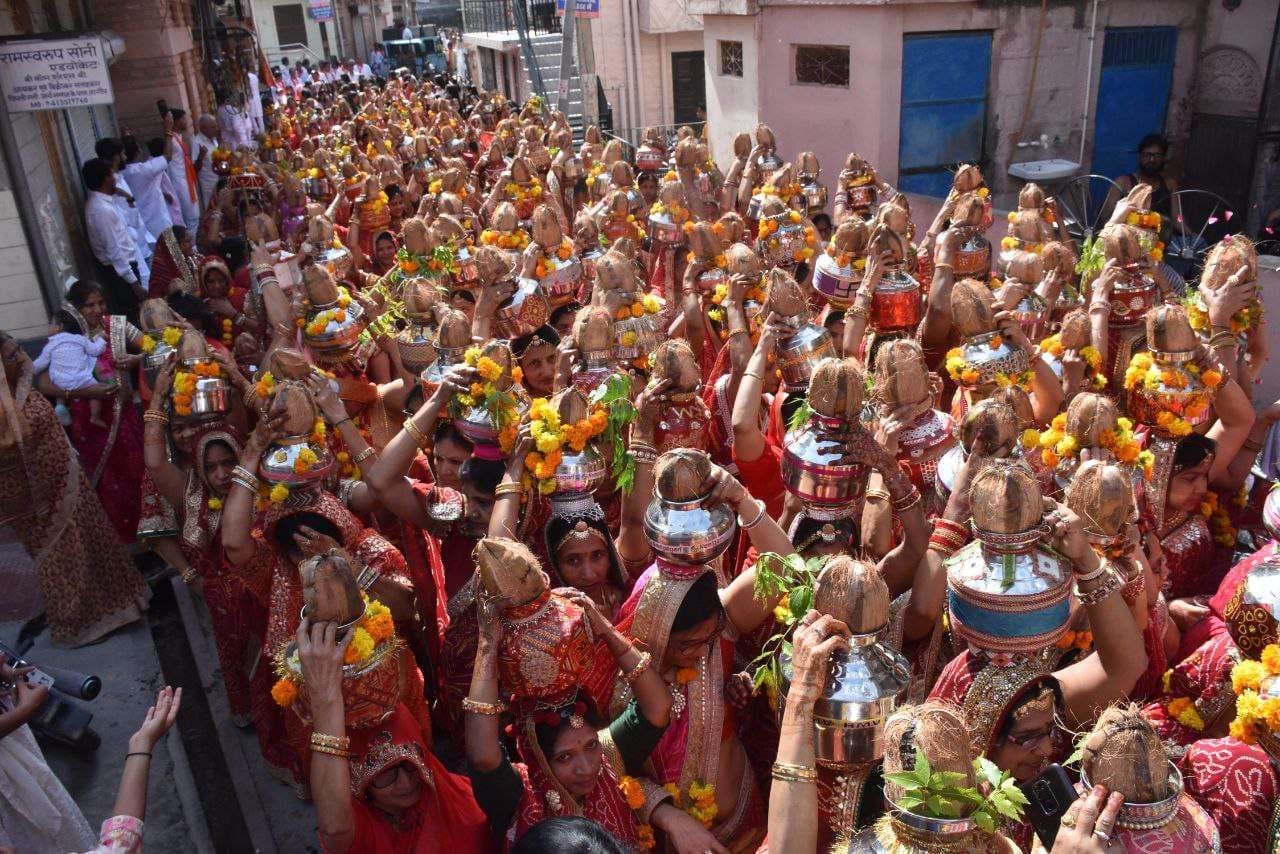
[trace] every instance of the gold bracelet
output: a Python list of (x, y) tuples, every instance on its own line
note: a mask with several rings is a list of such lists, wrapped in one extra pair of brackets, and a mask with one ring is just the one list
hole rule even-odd
[(313, 753), (321, 753), (335, 756), (347, 759), (351, 758), (351, 753), (347, 750), (338, 749), (320, 745), (314, 743), (309, 746)]
[(163, 412), (157, 409), (147, 409), (143, 415), (143, 420), (147, 422), (153, 422), (168, 426), (170, 420), (168, 416)]
[(494, 491), (495, 497), (511, 494), (518, 495), (523, 495), (524, 489), (523, 484), (517, 481), (505, 482), (498, 484)]
[(413, 422), (412, 418), (409, 418), (404, 421), (403, 426), (404, 431), (413, 439), (417, 447), (421, 450), (425, 450), (429, 442), (428, 438)]
[(352, 458), (355, 463), (360, 464), (365, 460), (376, 455), (376, 450), (370, 446), (361, 451)]
[(1242, 446), (1244, 450), (1255, 454), (1263, 449), (1263, 442), (1254, 440), (1247, 437)]
[(507, 705), (500, 701), (491, 703), (477, 700), (470, 697), (465, 697), (461, 702), (461, 707), (464, 712), (473, 713), (486, 716), (499, 716), (508, 710)]
[(189, 584), (195, 581), (198, 576), (197, 570), (193, 567), (189, 567), (181, 573), (181, 580), (185, 583)]
[(873, 488), (871, 489), (867, 489), (864, 494), (865, 499), (871, 499), (890, 500), (890, 495), (886, 489), (877, 489)]
[(865, 320), (869, 319), (869, 312), (867, 308), (853, 303), (846, 311), (846, 315), (850, 315), (861, 318)]
[(745, 371), (743, 375), (745, 377), (753, 377), (763, 382), (764, 378), (762, 374), (757, 373), (753, 371)]
[(323, 747), (345, 751), (350, 749), (350, 738), (345, 735), (334, 735), (318, 732), (313, 732), (310, 737), (310, 744), (312, 748)]
[(813, 783), (817, 781), (818, 775), (816, 768), (780, 762), (773, 762), (771, 775), (773, 779), (783, 782), (796, 782)]
[(894, 512), (900, 515), (920, 503), (922, 499), (922, 495), (918, 489), (912, 486), (911, 491), (905, 496), (899, 499), (891, 499), (891, 505)]
[(623, 674), (623, 679), (626, 684), (631, 685), (651, 665), (651, 655), (647, 652), (641, 652), (639, 662), (632, 668)]

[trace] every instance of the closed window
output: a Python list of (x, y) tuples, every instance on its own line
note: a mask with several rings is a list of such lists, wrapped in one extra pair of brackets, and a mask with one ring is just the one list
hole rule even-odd
[(277, 36), (277, 44), (281, 46), (290, 45), (307, 45), (307, 33), (302, 4), (273, 6), (273, 13)]
[(848, 87), (850, 80), (849, 75), (850, 63), (849, 48), (844, 46), (794, 45), (794, 70), (795, 83), (800, 84), (843, 87)]
[(743, 45), (741, 41), (719, 41), (720, 65), (720, 72), (722, 76), (736, 77), (743, 78)]

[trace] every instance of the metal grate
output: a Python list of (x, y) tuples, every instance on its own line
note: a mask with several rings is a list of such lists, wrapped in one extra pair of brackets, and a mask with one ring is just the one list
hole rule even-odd
[(841, 87), (848, 87), (850, 62), (849, 57), (849, 48), (842, 46), (825, 46), (797, 45), (794, 48), (795, 60), (795, 83)]
[(719, 41), (720, 63), (720, 72), (722, 76), (743, 78), (744, 63), (743, 58), (743, 43), (739, 41)]
[(1173, 63), (1176, 47), (1177, 29), (1170, 27), (1145, 27), (1141, 28), (1112, 28), (1107, 30), (1104, 47), (1103, 67), (1118, 66), (1161, 66)]

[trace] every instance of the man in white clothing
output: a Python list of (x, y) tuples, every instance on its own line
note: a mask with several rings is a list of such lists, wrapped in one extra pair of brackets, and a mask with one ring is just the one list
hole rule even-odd
[(189, 118), (184, 110), (174, 108), (166, 110), (164, 118), (166, 133), (172, 144), (168, 167), (170, 180), (178, 196), (183, 215), (183, 224), (194, 233), (198, 226), (199, 218), (199, 204), (195, 168), (190, 156), (191, 143), (187, 139), (190, 132)]
[(140, 270), (142, 281), (146, 282), (148, 275), (148, 266), (152, 245), (147, 227), (136, 204), (136, 197), (123, 171), (125, 166), (124, 145), (121, 140), (113, 137), (105, 137), (95, 142), (95, 151), (100, 159), (104, 160), (111, 167), (114, 177), (112, 199), (126, 226), (133, 235), (134, 253), (134, 261)]
[(259, 76), (251, 69), (247, 69), (246, 78), (247, 82), (246, 91), (246, 110), (251, 126), (252, 134), (259, 135), (264, 132), (264, 125)]
[(410, 40), (414, 38), (414, 34), (412, 29), (406, 24), (403, 28), (401, 35), (401, 39), (406, 40)]
[(218, 108), (217, 117), (220, 138), (224, 146), (233, 152), (243, 148), (253, 148), (254, 144), (249, 117), (243, 106), (243, 93), (232, 91)]
[(359, 82), (364, 82), (372, 79), (373, 75), (372, 69), (368, 63), (363, 61), (354, 64), (355, 73)]
[(95, 262), (96, 276), (106, 290), (108, 311), (113, 314), (124, 314), (136, 322), (138, 306), (147, 293), (136, 259), (137, 249), (133, 234), (113, 200), (116, 188), (114, 172), (109, 162), (99, 157), (86, 162), (82, 168), (82, 177), (87, 191), (85, 207), (86, 231)]
[(169, 140), (165, 142), (164, 156), (151, 157), (149, 151), (141, 146), (133, 136), (129, 135), (124, 138), (124, 153), (126, 161), (123, 171), (135, 196), (135, 204), (145, 224), (149, 245), (153, 247), (163, 231), (173, 225), (162, 187), (162, 179), (167, 176)]
[(218, 146), (218, 124), (211, 114), (202, 114), (197, 121), (197, 132), (194, 138), (195, 159), (194, 163), (197, 173), (201, 211), (206, 210), (210, 204), (218, 179), (213, 169), (213, 152)]

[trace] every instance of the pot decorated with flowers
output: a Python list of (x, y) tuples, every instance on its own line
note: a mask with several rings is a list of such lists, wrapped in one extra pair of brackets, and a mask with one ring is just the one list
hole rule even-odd
[[(1229, 235), (1211, 249), (1207, 255), (1198, 287), (1184, 299), (1190, 323), (1202, 341), (1207, 344), (1213, 333), (1205, 298), (1206, 292), (1215, 292), (1227, 286), (1240, 270), (1244, 270), (1236, 287), (1255, 285), (1258, 280), (1258, 252), (1253, 243), (1241, 235)], [(1236, 336), (1242, 352), (1247, 346), (1249, 335), (1257, 329), (1265, 310), (1262, 300), (1254, 298), (1250, 300), (1230, 318), (1227, 331)]]
[(181, 319), (163, 299), (150, 299), (143, 302), (139, 310), (139, 324), (143, 332), (139, 347), (143, 351), (142, 365), (148, 384), (153, 388), (160, 372), (182, 339), (182, 326)]
[(952, 218), (952, 227), (959, 233), (960, 241), (954, 253), (954, 273), (957, 278), (967, 277), (985, 280), (990, 276), (992, 265), (992, 255), (991, 244), (982, 233), (988, 210), (988, 197), (980, 192), (973, 192), (961, 196), (956, 203)]
[(1088, 452), (1088, 459), (1118, 463), (1142, 480), (1150, 480), (1154, 474), (1154, 455), (1143, 449), (1135, 435), (1133, 420), (1118, 414), (1115, 402), (1101, 394), (1083, 392), (1073, 398), (1066, 412), (1057, 414), (1046, 431), (1024, 430), (1023, 446), (1039, 452), (1041, 464), (1054, 471), (1060, 485), (1065, 486), (1080, 464), (1082, 452)]
[(850, 153), (847, 157), (840, 177), (841, 191), (847, 195), (846, 209), (861, 219), (870, 219), (877, 204), (879, 191), (874, 171), (869, 163), (857, 153)]
[(609, 472), (609, 465), (596, 444), (610, 426), (609, 413), (603, 405), (589, 403), (588, 398), (574, 386), (562, 391), (550, 400), (539, 398), (532, 400), (528, 414), (531, 436), (535, 446), (526, 459), (526, 471), (541, 494), (561, 497), (590, 495), (604, 482)]
[(787, 207), (780, 199), (771, 198), (763, 206), (759, 223), (756, 251), (768, 264), (791, 268), (812, 258), (816, 244), (816, 233), (813, 226), (805, 223), (800, 213)]
[(268, 418), (282, 412), (285, 416), (283, 427), (284, 436), (271, 444), (264, 453), (259, 466), (259, 475), (269, 489), (269, 499), (276, 504), (287, 499), (291, 490), (310, 487), (326, 477), (334, 465), (334, 460), (328, 448), (327, 429), (307, 388), (301, 381), (286, 380), (276, 382), (268, 413)]
[(650, 129), (653, 133), (647, 131), (645, 140), (637, 150), (635, 158), (635, 166), (638, 171), (654, 173), (664, 170), (667, 160), (667, 153), (665, 149), (657, 135), (656, 129)]
[(177, 418), (189, 421), (212, 421), (221, 419), (230, 408), (230, 390), (221, 365), (210, 356), (208, 344), (199, 332), (189, 329), (180, 334), (176, 349), (178, 365), (174, 373), (170, 396), (172, 411)]
[(533, 235), (537, 249), (533, 261), (533, 276), (552, 309), (558, 308), (575, 300), (582, 275), (582, 266), (574, 251), (573, 241), (562, 230), (555, 212), (548, 206), (542, 205), (535, 212), (532, 223)]
[(304, 341), (319, 361), (339, 361), (349, 355), (365, 326), (363, 308), (353, 300), (345, 287), (337, 286), (326, 268), (313, 265), (304, 272), (304, 285), (306, 292), (306, 307), (301, 323)]
[(622, 238), (628, 238), (637, 242), (642, 241), (648, 234), (631, 208), (629, 197), (625, 190), (613, 190), (605, 198), (599, 227), (605, 241), (611, 244)]
[(722, 245), (712, 225), (706, 222), (688, 223), (686, 230), (687, 240), (692, 256), (691, 262), (695, 262), (703, 268), (695, 281), (695, 287), (705, 296), (714, 293), (717, 287), (723, 285), (727, 287), (728, 283), (727, 258), (723, 250)]
[(464, 363), (477, 369), (480, 378), (468, 391), (455, 393), (450, 402), (450, 411), (459, 432), (477, 446), (476, 455), (488, 454), (490, 458), (502, 458), (509, 454), (515, 446), (519, 422), (530, 404), (517, 385), (522, 374), (507, 343), (491, 340), (482, 347), (470, 347), (464, 354)]
[(814, 264), (813, 287), (820, 294), (835, 308), (845, 310), (852, 305), (861, 282), (867, 265), (866, 253), (869, 236), (868, 228), (861, 219), (846, 219), (836, 230), (824, 251)]
[(537, 207), (543, 202), (544, 189), (542, 183), (533, 172), (528, 162), (522, 157), (517, 156), (513, 161), (501, 184), (503, 200), (511, 202), (522, 222), (529, 221)]
[(683, 184), (669, 176), (660, 187), (658, 197), (650, 207), (648, 225), (648, 231), (653, 242), (663, 248), (678, 246), (685, 242), (687, 231), (693, 228), (692, 217), (687, 207)]
[[(305, 594), (302, 618), (317, 622), (338, 622), (337, 640), (341, 641), (351, 636), (344, 652), (341, 684), (346, 727), (359, 730), (376, 726), (390, 716), (415, 686), (420, 689), (420, 676), (414, 679), (412, 659), (404, 643), (396, 634), (390, 610), (380, 601), (368, 597), (359, 590), (353, 559), (345, 551), (337, 550), (329, 554), (310, 557), (299, 568)], [(281, 707), (295, 710), (307, 721), (312, 720), (312, 706), (295, 639), (283, 644), (272, 657), (277, 680), (271, 690), (272, 699)]]
[(1028, 352), (1010, 343), (995, 327), (993, 298), (989, 288), (981, 282), (966, 279), (955, 286), (952, 298), (952, 320), (963, 341), (961, 346), (947, 352), (944, 364), (948, 373), (955, 382), (966, 389), (994, 385), (1000, 387), (1015, 385), (1028, 390), (1032, 379)]
[(1151, 351), (1132, 355), (1124, 379), (1129, 411), (1135, 419), (1151, 427), (1159, 434), (1174, 438), (1181, 438), (1209, 419), (1214, 394), (1223, 381), (1222, 374), (1213, 368), (1202, 368), (1198, 361), (1198, 344), (1183, 307), (1179, 305), (1160, 305), (1147, 317), (1147, 340)]

